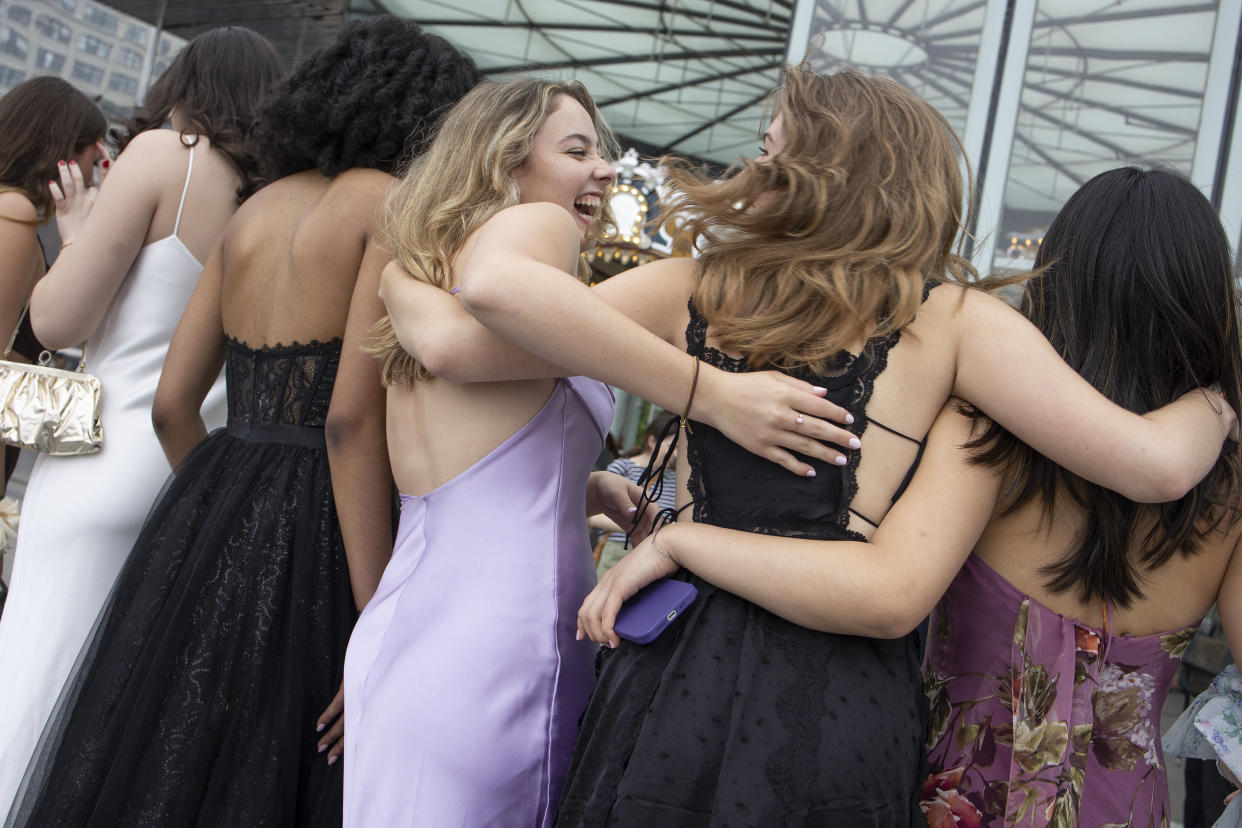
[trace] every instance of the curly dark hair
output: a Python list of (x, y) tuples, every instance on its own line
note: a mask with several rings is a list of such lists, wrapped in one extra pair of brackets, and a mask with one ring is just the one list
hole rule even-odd
[(328, 177), (354, 167), (374, 168), (393, 174), (407, 155), (420, 154), (433, 135), (435, 123), (457, 100), (477, 84), (481, 76), (473, 61), (439, 36), (424, 33), (417, 24), (389, 15), (377, 15), (344, 24), (334, 41), (303, 60), (263, 105), (253, 135), (264, 183), (315, 167)]
[(258, 105), (284, 75), (275, 47), (258, 33), (243, 27), (231, 26), (206, 31), (193, 39), (178, 53), (168, 68), (151, 87), (143, 104), (121, 130), (114, 130), (112, 134), (122, 152), (131, 139), (140, 132), (161, 127), (175, 108), (188, 124), (182, 135), (183, 142), (192, 146), (202, 134), (236, 166), (243, 179), (238, 192), (239, 201), (250, 188), (256, 165), (248, 140)]

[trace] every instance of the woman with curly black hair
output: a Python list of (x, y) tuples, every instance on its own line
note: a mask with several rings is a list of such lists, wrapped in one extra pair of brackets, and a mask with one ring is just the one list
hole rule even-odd
[[(151, 415), (164, 450), (177, 473), (147, 520), (33, 769), (14, 824), (64, 826), (130, 824), (225, 826), (339, 825), (341, 819), (338, 726), (323, 732), (335, 714), (345, 648), (358, 610), (370, 598), (391, 548), (391, 476), (384, 442), (384, 396), (376, 368), (357, 345), (384, 310), (376, 295), (380, 272), (389, 257), (378, 244), (383, 204), (402, 156), (421, 150), (424, 128), (474, 85), (479, 75), (471, 60), (410, 22), (379, 16), (345, 25), (334, 43), (305, 60), (262, 111), (255, 134), (264, 186), (240, 208), (211, 255), (170, 347)], [(207, 435), (198, 407), (223, 365), (229, 386), (228, 427)]]

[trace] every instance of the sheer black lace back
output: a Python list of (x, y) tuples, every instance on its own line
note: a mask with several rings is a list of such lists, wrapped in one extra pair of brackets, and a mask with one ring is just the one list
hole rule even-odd
[(323, 342), (316, 341), (254, 348), (230, 337), (227, 341), (226, 375), (228, 394), (228, 416), (230, 423), (244, 423), (254, 425), (290, 425), (322, 428), (325, 422), (339, 363), (342, 342), (339, 337)]
[[(693, 500), (695, 521), (752, 532), (804, 538), (866, 540), (862, 534), (849, 528), (851, 505), (857, 492), (857, 473), (861, 452), (849, 452), (845, 467), (802, 456), (817, 472), (813, 478), (799, 478), (770, 462), (747, 451), (710, 426), (696, 421), (686, 443), (690, 468), (688, 487)], [(888, 354), (900, 339), (900, 331), (882, 339), (869, 341), (858, 355), (842, 350), (833, 359), (829, 368), (820, 373), (805, 369), (786, 373), (827, 389), (827, 399), (845, 408), (856, 418), (849, 430), (860, 436), (868, 426), (867, 406), (877, 378), (887, 365)], [(689, 305), (690, 320), (686, 332), (688, 353), (713, 366), (734, 373), (753, 370), (744, 357), (732, 357), (706, 344), (707, 322), (691, 301)]]

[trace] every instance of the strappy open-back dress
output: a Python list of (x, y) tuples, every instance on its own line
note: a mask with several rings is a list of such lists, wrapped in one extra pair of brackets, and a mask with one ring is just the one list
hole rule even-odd
[[(825, 633), (795, 625), (684, 570), (674, 576), (695, 584), (700, 595), (679, 620), (649, 645), (624, 642), (615, 650), (602, 652), (597, 685), (585, 715), (563, 798), (558, 825), (693, 828), (702, 826), (866, 826), (889, 828), (924, 824), (919, 805), (927, 715), (920, 674), (920, 647), (915, 633), (891, 641)], [(695, 422), (686, 435), (695, 521), (748, 532), (827, 540), (866, 540), (849, 526), (859, 453), (844, 468), (810, 460), (818, 475), (802, 479), (739, 447), (710, 426)], [(829, 375), (800, 374), (800, 378), (828, 388), (828, 397), (854, 414), (853, 433), (861, 434), (871, 425), (866, 406), (898, 335), (872, 342), (857, 358), (842, 353)], [(705, 344), (707, 323), (691, 303), (687, 351), (728, 372), (751, 370), (744, 359), (734, 359)]]
[(596, 581), (585, 521), (586, 482), (612, 419), (613, 401), (607, 385), (581, 377), (558, 380), (543, 408), (524, 426), (466, 471), (422, 497), (402, 496), (400, 525), (391, 561), (354, 631), (346, 664), (346, 825), (351, 827), (532, 828), (551, 824), (591, 681), (592, 644), (575, 640), (577, 609)]
[(228, 427), (214, 431), (189, 454), (150, 514), (46, 735), (15, 813), (19, 826), (243, 826), (247, 828), (340, 825), (342, 773), (317, 752), (316, 720), (340, 686), (346, 643), (356, 615), (333, 497), (323, 428), (339, 361), (341, 341), (255, 347), (227, 340)]
[[(103, 450), (95, 455), (73, 457), (38, 456), (25, 493), (10, 592), (0, 622), (0, 788), (0, 817), (7, 812), (44, 725), (146, 517), (170, 470), (151, 425), (151, 405), (171, 338), (203, 268), (178, 235), (194, 169), (194, 149), (189, 147), (187, 173), (172, 235), (143, 246), (97, 329), (86, 343), (87, 369), (102, 380)], [(201, 410), (208, 429), (225, 423), (224, 384), (221, 379), (208, 395)]]

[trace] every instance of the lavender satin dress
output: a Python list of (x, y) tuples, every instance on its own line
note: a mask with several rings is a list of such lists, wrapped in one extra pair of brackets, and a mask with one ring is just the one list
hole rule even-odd
[(535, 417), (471, 468), (421, 498), (402, 495), (400, 526), (392, 558), (376, 592), (355, 626), (346, 658), (345, 825), (354, 828), (410, 826), (523, 828), (552, 825), (581, 715), (591, 690), (594, 644), (575, 641), (576, 612), (595, 581), (584, 516), (586, 482), (611, 420), (613, 400), (606, 385), (583, 378), (561, 379)]

